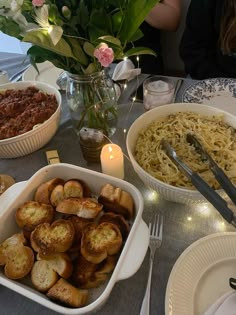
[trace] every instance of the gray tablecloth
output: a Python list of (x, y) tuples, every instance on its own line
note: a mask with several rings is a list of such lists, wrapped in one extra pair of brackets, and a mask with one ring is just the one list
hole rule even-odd
[[(150, 315), (165, 315), (165, 295), (167, 282), (173, 266), (180, 254), (191, 244), (196, 240), (206, 235), (219, 231), (219, 226), (214, 223), (222, 218), (213, 207), (209, 217), (203, 216), (196, 206), (189, 206), (168, 202), (159, 197), (155, 200), (149, 200), (148, 195), (148, 190), (135, 173), (128, 159), (125, 159), (125, 179), (136, 186), (140, 190), (144, 197), (144, 209), (143, 216), (144, 220), (148, 222), (150, 215), (154, 212), (159, 211), (164, 214), (164, 235), (162, 245), (155, 257), (152, 280), (151, 301), (151, 306)], [(17, 182), (26, 180), (30, 177), (39, 169), (47, 164), (45, 151), (52, 149), (57, 149), (60, 156), (61, 162), (71, 163), (98, 171), (102, 171), (99, 163), (90, 164), (83, 159), (78, 139), (72, 128), (69, 113), (66, 104), (63, 102), (63, 112), (59, 129), (51, 141), (44, 147), (36, 152), (24, 157), (15, 159), (0, 159), (0, 166), (1, 173), (5, 173), (13, 176)], [(147, 281), (148, 269), (148, 252), (139, 270), (131, 278), (121, 281), (115, 285), (106, 303), (97, 313), (99, 315), (131, 315), (139, 315)], [(29, 315), (40, 314), (50, 315), (57, 314), (42, 306), (0, 285), (0, 315)], [(118, 143), (126, 154), (124, 128), (128, 129), (131, 124), (138, 116), (144, 112), (143, 103), (134, 103), (131, 110), (131, 103), (128, 99), (129, 94), (133, 91), (136, 86), (136, 81), (129, 83), (129, 88), (122, 96), (120, 100), (118, 125), (117, 131), (112, 139), (114, 143)], [(0, 69), (9, 71), (9, 76), (22, 67), (22, 61), (26, 58), (19, 55), (0, 53)], [(183, 84), (176, 98), (176, 102), (181, 102), (181, 97), (186, 87), (192, 84), (192, 80), (186, 79)], [(235, 231), (235, 229), (230, 225), (225, 222), (224, 231)], [(186, 220), (189, 216), (193, 219), (190, 221)], [(143, 80), (146, 76), (143, 76), (139, 79)]]

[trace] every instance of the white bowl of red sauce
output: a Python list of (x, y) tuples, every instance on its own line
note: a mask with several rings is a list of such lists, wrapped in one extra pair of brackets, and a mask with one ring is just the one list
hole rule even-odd
[(7, 83), (0, 86), (0, 158), (14, 158), (26, 155), (36, 151), (48, 143), (55, 134), (58, 128), (60, 120), (61, 104), (61, 93), (54, 87), (42, 82), (30, 81), (25, 81), (23, 82)]

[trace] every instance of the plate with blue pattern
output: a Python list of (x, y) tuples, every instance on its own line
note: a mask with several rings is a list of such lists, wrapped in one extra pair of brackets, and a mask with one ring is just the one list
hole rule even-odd
[(211, 79), (206, 79), (195, 83), (186, 88), (183, 94), (182, 101), (189, 103), (197, 103), (209, 105), (223, 110), (228, 112), (236, 116), (236, 79), (226, 78), (213, 78)]

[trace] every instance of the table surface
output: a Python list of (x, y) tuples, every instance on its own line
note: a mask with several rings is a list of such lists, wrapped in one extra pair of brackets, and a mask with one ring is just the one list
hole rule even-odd
[[(153, 268), (150, 313), (152, 315), (156, 314), (161, 315), (165, 314), (165, 292), (170, 273), (177, 259), (186, 248), (195, 241), (205, 236), (216, 232), (229, 231), (235, 231), (235, 228), (226, 222), (222, 224), (222, 218), (214, 208), (209, 206), (208, 215), (204, 214), (200, 206), (188, 206), (169, 202), (164, 200), (157, 194), (153, 194), (142, 182), (133, 170), (129, 160), (125, 157), (125, 180), (135, 185), (141, 192), (144, 198), (143, 220), (148, 222), (151, 215), (155, 212), (161, 212), (164, 216), (164, 232), (162, 245), (156, 254)], [(69, 112), (65, 103), (63, 101), (63, 110), (59, 129), (51, 141), (38, 151), (23, 157), (15, 159), (0, 159), (0, 172), (13, 176), (17, 182), (27, 180), (39, 169), (47, 164), (45, 152), (54, 149), (58, 150), (61, 162), (73, 164), (101, 172), (101, 163), (88, 163), (83, 159), (78, 138), (72, 128)], [(106, 303), (96, 314), (101, 315), (121, 315), (139, 315), (146, 285), (149, 267), (149, 252), (146, 256), (139, 270), (131, 278), (116, 283)], [(119, 101), (119, 116), (116, 134), (110, 139), (115, 143), (119, 144), (127, 156), (124, 129), (128, 129), (134, 120), (144, 112), (143, 104), (129, 101), (129, 96), (136, 88), (137, 82), (141, 83), (146, 76), (142, 75), (137, 79), (133, 80), (126, 91), (122, 95)], [(56, 313), (0, 285), (0, 295), (1, 315), (18, 315), (29, 314), (52, 315)], [(0, 69), (8, 71), (9, 77), (18, 70), (24, 67), (28, 62), (27, 58), (22, 55), (0, 53)], [(186, 87), (194, 82), (190, 79), (185, 79), (177, 95), (176, 102), (181, 102), (181, 97)]]

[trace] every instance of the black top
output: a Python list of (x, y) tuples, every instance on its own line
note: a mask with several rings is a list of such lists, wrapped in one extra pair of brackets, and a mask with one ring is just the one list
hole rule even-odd
[[(139, 66), (141, 69), (142, 73), (151, 74), (162, 74), (163, 72), (163, 66), (161, 53), (160, 36), (160, 31), (157, 29), (151, 26), (147, 23), (143, 22), (141, 26), (141, 29), (144, 35), (142, 38), (134, 42), (135, 47), (145, 47), (150, 48), (156, 52), (157, 56), (157, 57), (150, 55), (140, 55), (139, 58)], [(131, 57), (133, 58), (130, 58), (134, 63), (137, 68), (137, 66), (136, 57)]]
[(220, 29), (220, 23), (223, 12), (223, 8), (224, 0), (192, 0), (189, 7), (186, 19), (186, 26), (180, 45), (180, 55), (184, 62), (186, 73), (191, 75), (192, 78), (197, 79), (201, 79), (217, 77), (229, 77), (236, 78), (236, 57), (232, 56), (224, 55), (220, 49), (218, 41)]

